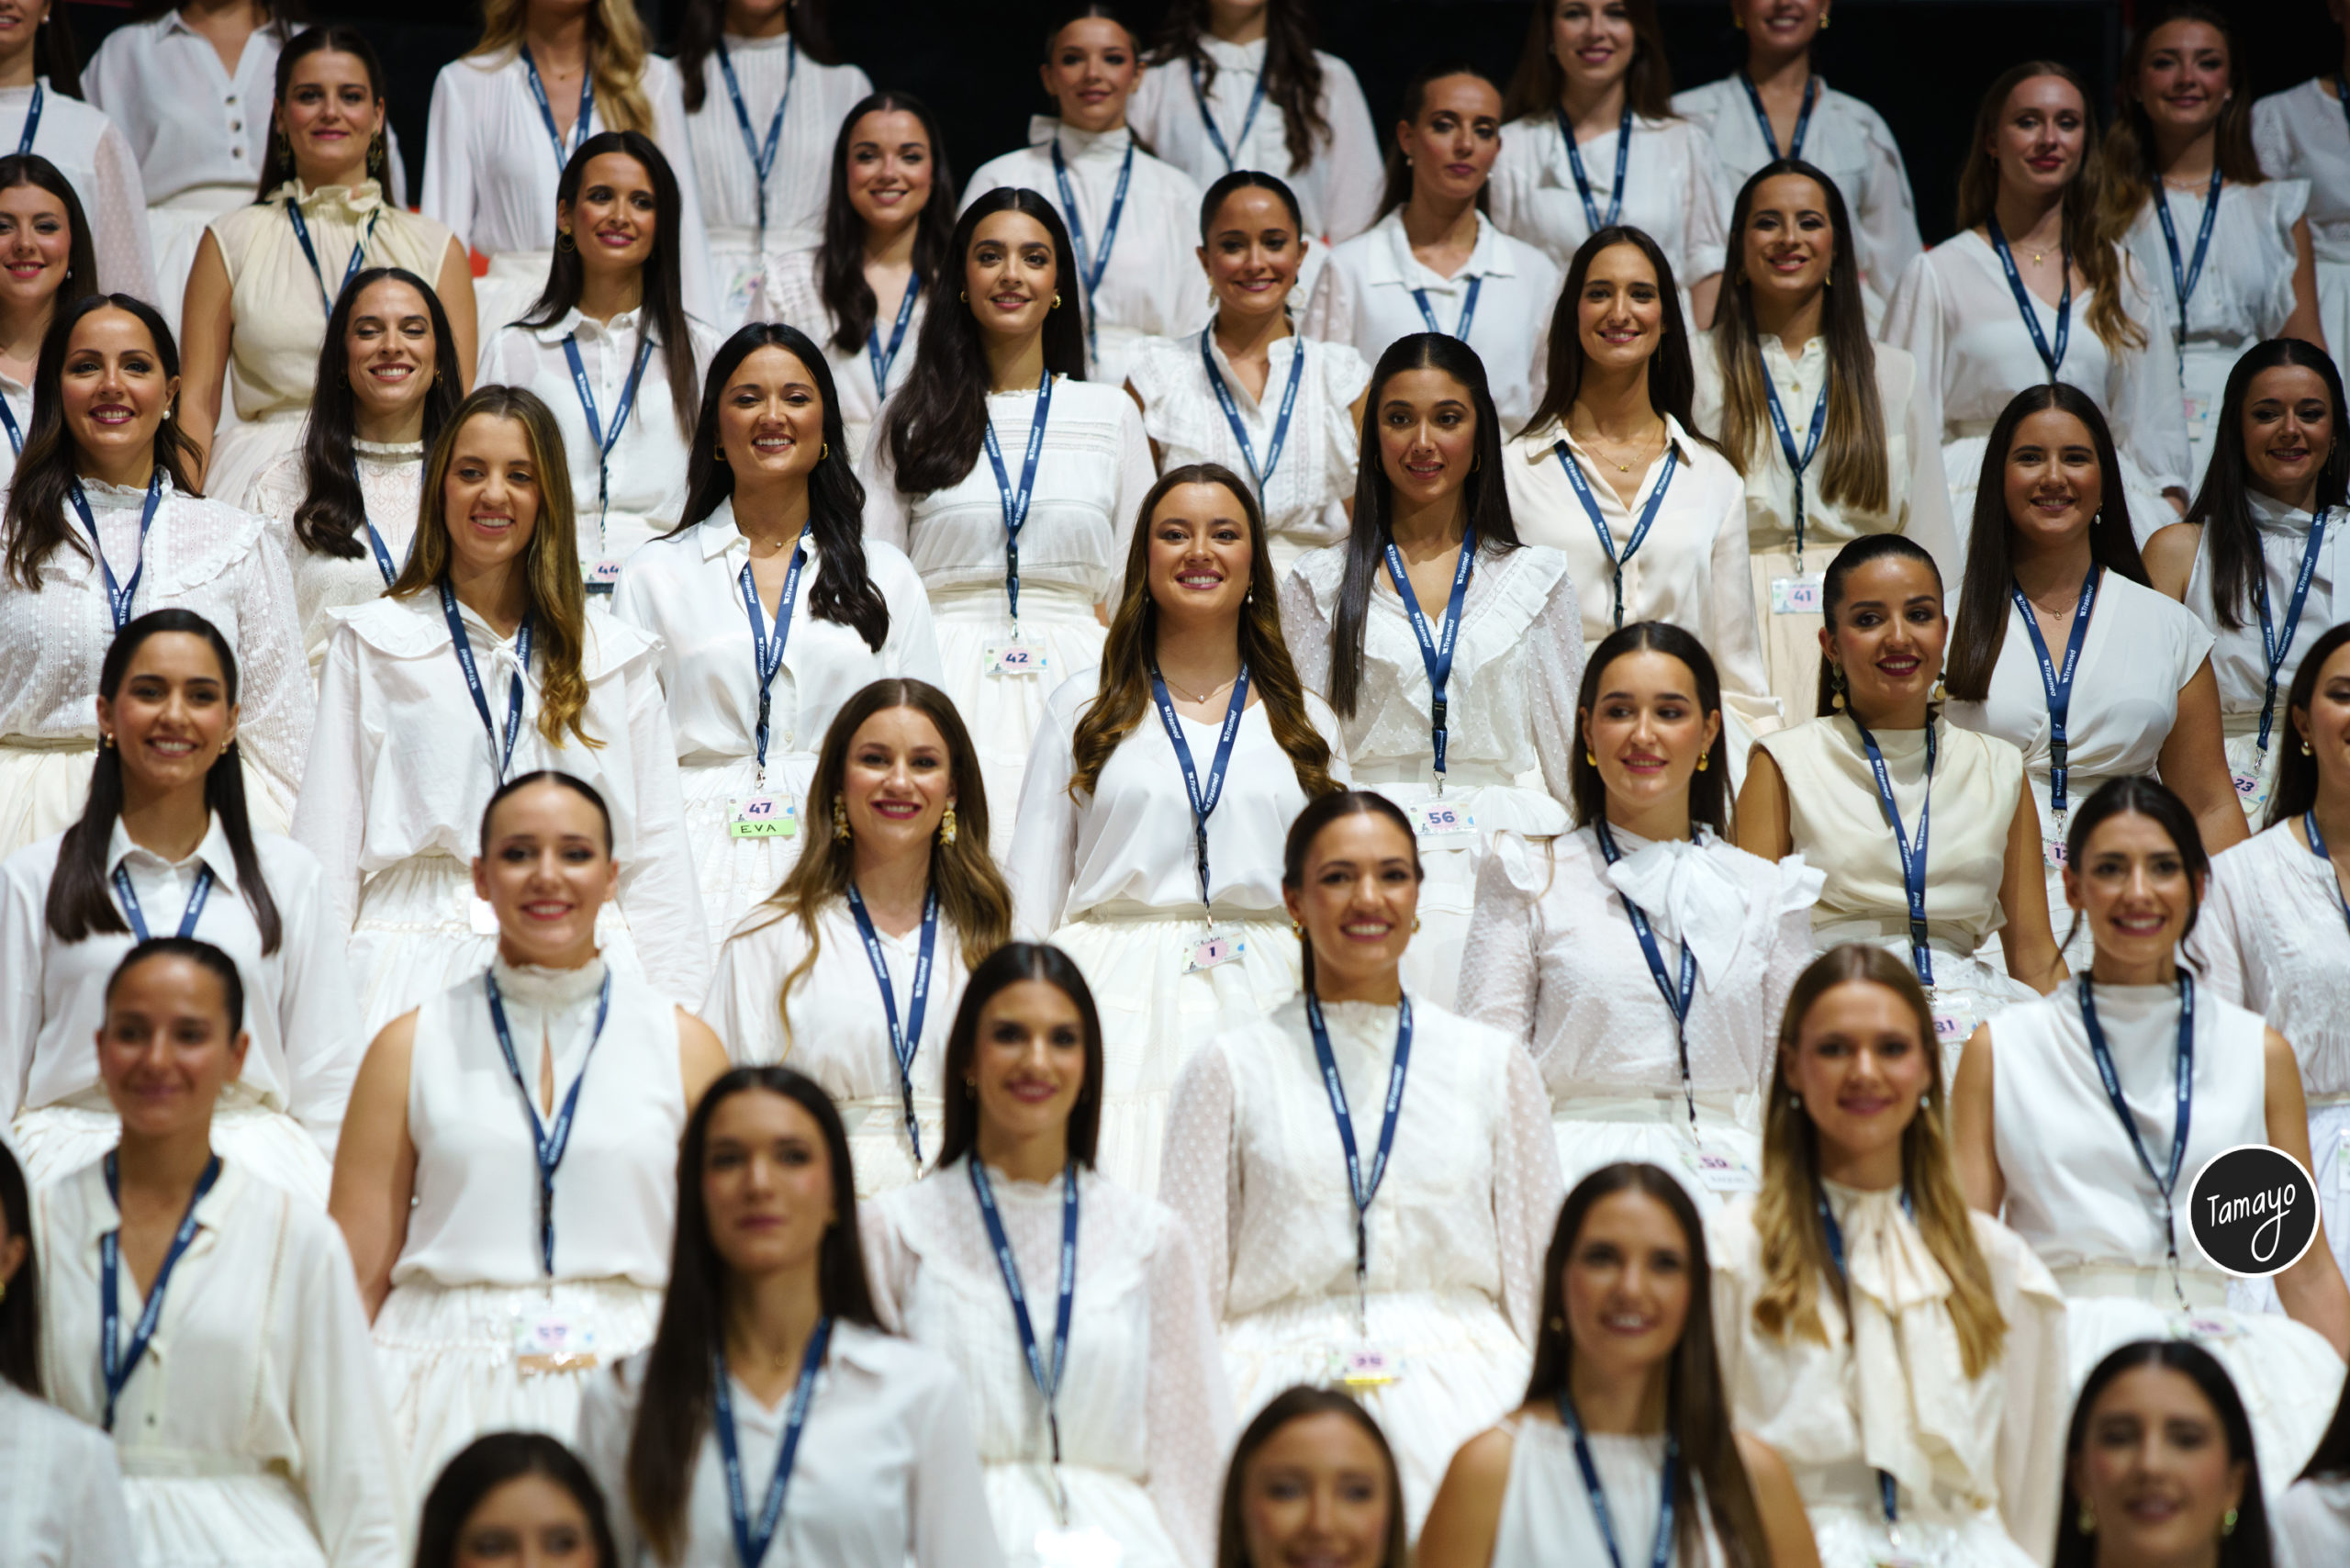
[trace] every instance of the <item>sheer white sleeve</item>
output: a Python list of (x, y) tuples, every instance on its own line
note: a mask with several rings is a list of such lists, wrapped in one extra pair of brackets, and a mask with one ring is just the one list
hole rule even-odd
[(1235, 1124), (1237, 1099), (1234, 1077), (1221, 1048), (1212, 1045), (1195, 1052), (1182, 1069), (1172, 1092), (1160, 1175), (1160, 1197), (1182, 1224), (1197, 1247), (1208, 1303), (1219, 1320), (1224, 1314), (1231, 1275), (1231, 1243), (1238, 1229), (1241, 1202)]
[(1938, 450), (1942, 441), (1941, 416), (1944, 381), (1942, 302), (1930, 252), (1919, 254), (1902, 274), (1887, 303), (1880, 340), (1906, 351), (1917, 364), (1918, 397), (1929, 399), (1936, 420), (1932, 442)]
[(1726, 187), (1721, 162), (1709, 132), (1700, 124), (1689, 122), (1690, 143), (1689, 174), (1683, 242), (1685, 274), (1679, 281), (1684, 288), (1722, 272), (1725, 268), (1727, 219), (1736, 191)]
[(1853, 213), (1856, 255), (1862, 263), (1863, 291), (1881, 304), (1923, 249), (1916, 216), (1912, 191), (1898, 145), (1880, 117), (1872, 112), (1866, 115), (1864, 169)]
[(1214, 1561), (1222, 1459), (1232, 1436), (1233, 1415), (1216, 1325), (1192, 1239), (1181, 1222), (1169, 1215), (1148, 1261), (1150, 1324), (1147, 1436), (1147, 1490), (1170, 1538), (1191, 1568), (1208, 1568)]
[[(1528, 629), (1527, 645), (1538, 690), (1533, 709), (1533, 741), (1549, 794), (1573, 811), (1571, 766), (1576, 706), (1586, 659), (1579, 603), (1571, 577), (1563, 571), (1552, 588), (1540, 617)], [(1745, 537), (1742, 510), (1736, 527), (1740, 540)]]
[(719, 1036), (733, 1065), (771, 1065), (784, 1061), (789, 1050), (782, 1022), (779, 987), (793, 963), (783, 954), (777, 927), (785, 922), (799, 923), (797, 914), (781, 914), (770, 904), (751, 913), (770, 922), (729, 936), (719, 947), (712, 977), (699, 1014)]
[(360, 864), (367, 807), (366, 788), (375, 756), (384, 739), (380, 722), (371, 725), (364, 713), (360, 664), (362, 643), (348, 624), (337, 626), (330, 638), (319, 680), (318, 713), (299, 797), (292, 818), (292, 836), (314, 856), (322, 869), (321, 888), (338, 935), (347, 936), (354, 923), (362, 879)]
[(889, 406), (885, 403), (870, 430), (857, 476), (866, 492), (864, 522), (867, 537), (905, 551), (908, 545), (911, 498), (897, 489), (886, 431)]
[(1536, 1019), (1539, 968), (1534, 905), (1550, 872), (1550, 852), (1547, 843), (1537, 846), (1512, 831), (1497, 834), (1479, 872), (1457, 996), (1464, 1016), (1501, 1030), (1525, 1046), (1531, 1043)]
[(332, 1160), (353, 1081), (368, 1044), (359, 1010), (360, 989), (353, 983), (347, 962), (346, 928), (334, 924), (321, 876), (297, 888), (273, 884), (282, 918), (283, 1000), (280, 1036), (285, 1046), (289, 1075), (288, 1109)]
[(2143, 350), (2115, 352), (2107, 405), (2116, 445), (2132, 456), (2157, 489), (2189, 488), (2192, 465), (2180, 387), (2181, 375), (2176, 339), (2162, 328), (2161, 309), (2127, 252), (2122, 252), (2124, 312), (2147, 339)]
[(0, 870), (0, 973), (9, 977), (10, 983), (0, 987), (0, 1126), (9, 1126), (23, 1103), (33, 1052), (41, 1022), (41, 972), (47, 874), (34, 865), (28, 852), (18, 852)]
[(1118, 487), (1112, 516), (1113, 538), (1109, 559), (1122, 564), (1127, 557), (1134, 531), (1139, 524), (1138, 510), (1158, 478), (1140, 410), (1130, 397), (1119, 400), (1119, 456)]
[[(1293, 566), (1280, 587), (1280, 612), (1283, 639), (1303, 688), (1308, 691), (1326, 696), (1330, 689), (1329, 627), (1321, 615), (1311, 590), (1300, 572)], [(1573, 623), (1578, 644), (1581, 639), (1579, 612)], [(1573, 611), (1573, 600), (1570, 594), (1567, 605)]]
[(106, 122), (94, 151), (96, 209), (88, 215), (99, 274), (108, 292), (125, 293), (142, 299), (153, 299), (156, 292), (145, 195), (136, 157), (119, 128), (110, 120)]
[(1353, 237), (1375, 223), (1384, 184), (1383, 150), (1359, 81), (1348, 63), (1327, 54), (1319, 56), (1324, 76), (1323, 112), (1330, 129), (1330, 140), (1321, 152), (1326, 173), (1325, 204), (1326, 241), (1333, 243)]
[(291, 816), (300, 791), (312, 743), (315, 700), (303, 645), (297, 603), (290, 569), (270, 530), (261, 532), (254, 554), (238, 567), (237, 642), (241, 715), (238, 729), (241, 752), (252, 757), (267, 780), (281, 816)]
[(290, 1359), (288, 1396), (290, 1421), (301, 1442), (301, 1485), (330, 1568), (405, 1568), (408, 1513), (397, 1441), (377, 1378), (371, 1333), (340, 1232), (320, 1218), (296, 1217), (319, 1226), (296, 1248), (297, 1323), (284, 1348)]
[(687, 845), (679, 770), (669, 712), (655, 674), (657, 661), (648, 659), (627, 674), (630, 742), (635, 772), (639, 828), (634, 866), (622, 868), (619, 897), (648, 980), (672, 1002), (689, 1011), (700, 1002), (708, 983), (711, 962), (691, 846)]
[(1002, 1557), (988, 1506), (970, 1403), (958, 1378), (944, 1368), (907, 1423), (919, 1447), (912, 1471), (911, 1556), (915, 1568), (1002, 1568)]
[(461, 60), (443, 67), (437, 76), (430, 102), (420, 211), (450, 228), (460, 244), (469, 246), (476, 218), (476, 198), (472, 153), (472, 129), (467, 106), (454, 87), (455, 73), (471, 69)]
[[(1812, 912), (1824, 884), (1824, 873), (1808, 866), (1800, 853), (1794, 853), (1778, 862), (1775, 890), (1777, 900), (1776, 920), (1772, 929), (1772, 946), (1764, 968), (1761, 1014), (1774, 1034), (1796, 980), (1817, 957), (1813, 937)], [(1774, 1070), (1772, 1058), (1766, 1054), (1756, 1087), (1767, 1092)]]
[(679, 255), (681, 300), (688, 315), (702, 323), (717, 323), (722, 318), (710, 267), (711, 250), (700, 207), (700, 182), (697, 176), (677, 71), (666, 60), (657, 57), (648, 60), (641, 80), (654, 112), (653, 136), (671, 164), (679, 189), (681, 241)]
[[(2222, 873), (2210, 876), (2194, 930), (2186, 942), (2189, 953), (2200, 960), (2203, 968), (2202, 980), (2220, 998), (2240, 1006), (2246, 1006), (2246, 972), (2232, 878)], [(0, 965), (15, 959), (17, 947), (11, 939), (0, 952)], [(0, 923), (13, 920), (14, 910), (0, 914)], [(25, 972), (12, 969), (5, 972)]]
[(1520, 1338), (1530, 1347), (1537, 1338), (1542, 1287), (1542, 1264), (1564, 1195), (1549, 1100), (1530, 1054), (1519, 1049), (1509, 1054), (1504, 1105), (1496, 1124), (1494, 1205), (1500, 1256), (1501, 1304)]
[[(2049, 1272), (2020, 1240), (2008, 1239), (2014, 1254), (2012, 1299), (1999, 1302), (2007, 1325), (2003, 1351), (2005, 1384), (2009, 1394), (2002, 1406), (1997, 1462), (2003, 1516), (2010, 1537), (2042, 1562), (2054, 1545), (2060, 1489), (2050, 1479), (2063, 1473), (2070, 1408), (2067, 1339), (2065, 1302)], [(1978, 1215), (1978, 1231), (1988, 1219)]]
[[(1074, 770), (1073, 742), (1060, 701), (1048, 701), (1040, 716), (1021, 789), (1005, 872), (1013, 894), (1013, 933), (1024, 940), (1047, 941), (1061, 924), (1074, 875), (1078, 835), (1078, 808), (1069, 787)], [(1091, 674), (1073, 678), (1079, 681), (1091, 681)]]

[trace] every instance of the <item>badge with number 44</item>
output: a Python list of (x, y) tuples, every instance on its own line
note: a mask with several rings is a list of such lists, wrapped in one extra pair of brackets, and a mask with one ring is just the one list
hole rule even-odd
[(799, 828), (797, 806), (767, 795), (755, 795), (733, 801), (729, 816), (729, 834), (732, 838), (794, 837)]
[(1186, 942), (1183, 949), (1187, 972), (1204, 970), (1238, 959), (1247, 951), (1245, 939), (1228, 932), (1211, 930), (1199, 939)]
[(622, 563), (619, 558), (599, 558), (588, 565), (586, 576), (588, 583), (609, 589), (617, 584), (621, 575)]
[(1473, 834), (1475, 830), (1474, 815), (1463, 807), (1439, 799), (1421, 802), (1414, 810), (1415, 825), (1419, 835), (1428, 837)]
[(1797, 576), (1775, 577), (1770, 580), (1772, 612), (1775, 615), (1816, 615), (1820, 613), (1820, 597), (1824, 573), (1809, 573)]
[(1043, 675), (1048, 666), (1048, 660), (1041, 651), (1033, 645), (1021, 643), (1011, 643), (1000, 645), (990, 645), (984, 649), (984, 669), (990, 675), (1013, 677)]

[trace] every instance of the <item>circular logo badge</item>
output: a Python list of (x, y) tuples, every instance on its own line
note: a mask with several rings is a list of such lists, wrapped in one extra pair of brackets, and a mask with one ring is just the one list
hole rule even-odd
[(2240, 1278), (2268, 1278), (2297, 1263), (2313, 1243), (2320, 1221), (2319, 1199), (2311, 1175), (2292, 1156), (2268, 1145), (2240, 1145), (2214, 1156), (2198, 1172), (2189, 1192), (2187, 1215), (2192, 1238), (2206, 1258), (2223, 1271)]

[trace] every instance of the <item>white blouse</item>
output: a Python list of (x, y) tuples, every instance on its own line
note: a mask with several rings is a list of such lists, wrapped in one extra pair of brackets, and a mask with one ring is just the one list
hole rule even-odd
[[(256, 832), (253, 851), (282, 925), (280, 946), (265, 955), (226, 831), (217, 814), (195, 853), (176, 863), (133, 844), (118, 817), (105, 858), (109, 879), (118, 867), (128, 874), (151, 935), (174, 934), (201, 869), (215, 879), (194, 935), (224, 950), (235, 962), (245, 990), (244, 1026), (252, 1036), (240, 1079), (265, 1105), (295, 1116), (331, 1160), (352, 1081), (366, 1047), (341, 937), (326, 907), (323, 873), (314, 857), (289, 838)], [(129, 930), (64, 943), (48, 925), (45, 914), (62, 834), (28, 845), (0, 866), (0, 971), (14, 978), (0, 1006), (0, 1124), (22, 1111), (69, 1102), (103, 1103), (94, 1039), (105, 1022), (105, 991), (115, 968), (134, 944)]]
[[(300, 628), (292, 580), (284, 555), (262, 519), (218, 501), (179, 494), (166, 476), (131, 605), (132, 617), (167, 607), (189, 610), (210, 621), (229, 644), (239, 666), (240, 751), (264, 777), (281, 812), (289, 810), (303, 778), (315, 702), (300, 653)], [(0, 736), (23, 736), (44, 743), (97, 739), (95, 699), (102, 660), (117, 632), (101, 572), (71, 506), (64, 510), (71, 536), (41, 566), (39, 592), (0, 582)], [(140, 559), (140, 524), (147, 491), (84, 478), (83, 485), (107, 562), (125, 585)]]
[[(2186, 313), (2186, 342), (2226, 350), (2231, 356), (2279, 333), (2295, 307), (2294, 278), (2299, 255), (2293, 230), (2310, 202), (2310, 182), (2298, 179), (2274, 179), (2250, 185), (2229, 184), (2223, 187), (2208, 252)], [(2180, 320), (2176, 277), (2154, 197), (2148, 196), (2122, 240), (2176, 333)], [(2206, 191), (2165, 186), (2182, 272), (2190, 265), (2204, 216)]]
[[(1013, 894), (1015, 929), (1032, 940), (1046, 941), (1062, 925), (1093, 909), (1190, 913), (1202, 905), (1192, 810), (1186, 777), (1153, 702), (1104, 762), (1094, 790), (1082, 801), (1070, 798), (1075, 727), (1098, 696), (1100, 672), (1089, 669), (1060, 684), (1048, 700), (1025, 773), (1006, 872)], [(1281, 918), (1283, 848), (1290, 825), (1308, 802), (1291, 757), (1275, 737), (1265, 706), (1255, 692), (1241, 719), (1221, 794), (1207, 823), (1211, 908), (1246, 919)], [(1200, 786), (1204, 790), (1223, 726), (1178, 713)], [(1305, 692), (1306, 718), (1331, 746), (1331, 772), (1342, 785), (1346, 778), (1343, 740), (1337, 719), (1320, 696)]]
[[(1514, 237), (1497, 221), (1479, 213), (1477, 239), (1467, 262), (1449, 278), (1438, 274), (1413, 256), (1399, 208), (1382, 217), (1371, 228), (1333, 248), (1314, 286), (1300, 329), (1307, 338), (1350, 344), (1373, 367), (1390, 345), (1404, 337), (1436, 330), (1456, 337), (1472, 286), (1477, 296), (1466, 339), (1484, 365), (1497, 413), (1507, 431), (1524, 423), (1541, 398), (1546, 383), (1549, 332), (1563, 271), (1545, 252)], [(1422, 297), (1435, 327), (1422, 312)]]
[(0, 1378), (0, 1539), (8, 1541), (12, 1568), (109, 1568), (136, 1562), (118, 1464), (111, 1440), (97, 1429)]
[(2350, 124), (2342, 101), (2336, 95), (2332, 70), (2285, 90), (2262, 96), (2253, 106), (2253, 140), (2263, 172), (2273, 180), (2306, 181), (2308, 187), (2307, 213), (2316, 259), (2336, 264), (2350, 263)]
[[(1080, 229), (1085, 238), (1080, 271), (1103, 266), (1099, 290), (1072, 290), (1064, 279), (1059, 289), (1066, 302), (1084, 296), (1089, 339), (1090, 378), (1113, 387), (1123, 386), (1131, 342), (1141, 336), (1183, 336), (1200, 328), (1209, 314), (1212, 297), (1197, 254), (1202, 188), (1191, 176), (1139, 147), (1127, 128), (1099, 133), (1084, 132), (1041, 115), (1031, 119), (1028, 147), (984, 162), (969, 176), (962, 195), (964, 207), (998, 186), (1025, 187), (1045, 197), (1069, 227), (1073, 258)], [(1125, 204), (1106, 264), (1102, 259), (1106, 230), (1129, 149), (1134, 153)], [(1063, 200), (1052, 159), (1054, 145), (1058, 145), (1077, 206), (1074, 218)]]
[[(2277, 677), (2277, 700), (2271, 748), (2290, 738), (2285, 701), (2304, 655), (2327, 629), (2350, 617), (2350, 510), (2331, 511), (2300, 618), (2289, 628), (2283, 623), (2308, 546), (2312, 517), (2247, 486), (2244, 493), (2261, 548), (2261, 575), (2275, 633), (2291, 638)], [(2240, 624), (2232, 632), (2221, 626), (2215, 606), (2207, 528), (2191, 567), (2183, 604), (2215, 638), (2210, 652), (2224, 715), (2255, 722), (2267, 691), (2268, 667), (2259, 613), (2251, 601), (2252, 581), (2244, 583), (2245, 599), (2233, 607)]]
[[(1298, 168), (1289, 149), (1284, 118), (1270, 95), (1250, 119), (1250, 101), (1259, 91), (1268, 43), (1262, 39), (1234, 44), (1203, 32), (1197, 45), (1214, 69), (1203, 90), (1194, 86), (1190, 62), (1180, 59), (1147, 69), (1128, 105), (1129, 122), (1160, 157), (1191, 177), (1203, 192), (1233, 169), (1268, 171), (1284, 181), (1298, 199), (1307, 240), (1325, 243), (1352, 237), (1373, 222), (1383, 186), (1383, 147), (1357, 76), (1345, 61), (1318, 50), (1314, 54), (1323, 78), (1316, 107), (1329, 132), (1316, 138), (1306, 163)], [(1212, 118), (1226, 151), (1219, 151), (1207, 126)]]
[[(779, 101), (785, 106), (780, 134), (766, 182), (767, 244), (814, 245), (822, 241), (834, 144), (849, 109), (874, 91), (868, 75), (854, 63), (825, 65), (808, 56), (789, 33), (767, 39), (722, 38), (754, 134), (764, 151)], [(760, 182), (716, 48), (702, 62), (703, 104), (684, 116), (702, 217), (711, 231), (757, 230)]]
[[(1297, 395), (1272, 476), (1258, 487), (1269, 534), (1306, 549), (1341, 542), (1349, 526), (1341, 504), (1353, 498), (1358, 465), (1359, 427), (1352, 404), (1367, 391), (1371, 367), (1352, 346), (1288, 334), (1269, 346), (1269, 374), (1261, 395), (1253, 397), (1214, 337), (1212, 325), (1182, 339), (1148, 338), (1133, 344), (1126, 378), (1144, 404), (1144, 429), (1160, 451), (1162, 470), (1200, 463), (1219, 463), (1245, 479), (1259, 480), (1260, 465), (1274, 459), (1272, 444), (1294, 364), (1303, 355)], [(1246, 454), (1216, 396), (1200, 354), (1205, 340), (1249, 445)]]
[(2271, 1512), (2279, 1568), (2324, 1568), (2350, 1558), (2350, 1478), (2337, 1473), (2321, 1478), (2298, 1480), (2291, 1484)]
[[(843, 1568), (1000, 1568), (1003, 1562), (990, 1518), (970, 1402), (952, 1364), (933, 1350), (880, 1331), (835, 1320), (805, 1422), (787, 1500), (769, 1554), (771, 1562)], [(580, 1416), (578, 1449), (609, 1499), (621, 1563), (651, 1562), (627, 1499), (627, 1458), (647, 1370), (648, 1351), (589, 1380)], [(705, 1430), (694, 1457), (682, 1523), (686, 1539), (677, 1568), (739, 1568), (723, 1462), (715, 1428)], [(744, 1492), (755, 1512), (773, 1473), (790, 1403), (789, 1394), (770, 1410), (736, 1380), (730, 1387)]]
[[(294, 531), (295, 515), (309, 494), (302, 451), (298, 447), (276, 459), (255, 481), (251, 493), (253, 509), (280, 527), (281, 546), (289, 559), (306, 655), (314, 677), (322, 665), (331, 627), (330, 610), (365, 603), (382, 596), (387, 586), (363, 528), (355, 537), (361, 552), (355, 558), (330, 555), (308, 547)], [(417, 532), (425, 453), (422, 442), (387, 444), (353, 440), (351, 451), (352, 471), (357, 477), (366, 517), (381, 537), (397, 573), (407, 562)]]
[[(1071, 1331), (1056, 1403), (1064, 1471), (1069, 1471), (1072, 1525), (1116, 1525), (1116, 1517), (1088, 1518), (1085, 1471), (1102, 1473), (1147, 1492), (1160, 1529), (1185, 1563), (1204, 1566), (1214, 1560), (1215, 1516), (1233, 1419), (1213, 1312), (1189, 1232), (1165, 1205), (1086, 1169), (1079, 1173), (1080, 1215)], [(1050, 1447), (1044, 1405), (1023, 1355), (1005, 1285), (969, 1181), (966, 1158), (862, 1211), (868, 1269), (881, 1317), (954, 1363), (973, 1400), (981, 1463), (1025, 1493), (1031, 1518), (1051, 1508)], [(1043, 1353), (1049, 1360), (1063, 1229), (1062, 1182), (1020, 1182), (990, 1166), (990, 1185)], [(1024, 1560), (1030, 1543), (1006, 1539), (1007, 1557)], [(1156, 1561), (1135, 1541), (1129, 1554)], [(1005, 1516), (997, 1528), (1007, 1532), (1019, 1521)]]
[(49, 159), (72, 185), (88, 222), (102, 289), (151, 300), (156, 292), (144, 191), (139, 162), (122, 131), (97, 107), (58, 91), (44, 76), (37, 87), (0, 87), (0, 145), (14, 151), (37, 89), (42, 96), (42, 113), (30, 151)]
[[(404, 1568), (408, 1559), (409, 1506), (354, 1276), (341, 1232), (325, 1214), (225, 1161), (216, 1184), (195, 1206), (200, 1229), (173, 1274), (154, 1337), (118, 1400), (113, 1442), (131, 1496), (143, 1484), (201, 1477), (274, 1478), (285, 1491), (284, 1507), (255, 1517), (256, 1494), (240, 1489), (239, 1524), (252, 1532), (252, 1549), (286, 1530), (312, 1532), (331, 1568)], [(100, 1238), (122, 1223), (98, 1160), (39, 1193), (35, 1201), (42, 1248), (43, 1374), (58, 1406), (86, 1422), (100, 1422), (106, 1404), (100, 1352)], [(126, 1335), (145, 1305), (131, 1271), (123, 1269), (117, 1289)], [(176, 1542), (193, 1553), (230, 1542)], [(141, 1549), (154, 1553), (166, 1543), (149, 1539)]]
[(860, 461), (872, 441), (887, 391), (904, 386), (917, 361), (917, 347), (929, 309), (930, 287), (919, 294), (908, 319), (904, 336), (889, 365), (887, 387), (878, 386), (871, 344), (887, 355), (897, 325), (896, 307), (878, 315), (867, 341), (847, 351), (833, 341), (837, 324), (822, 299), (818, 274), (819, 252), (811, 248), (793, 252), (773, 268), (775, 294), (771, 314), (802, 330), (817, 344), (830, 370), (852, 461)]
[[(1644, 1562), (1662, 1515), (1665, 1436), (1592, 1432), (1585, 1442), (1609, 1524), (1604, 1533), (1576, 1459), (1572, 1434), (1560, 1421), (1519, 1413), (1502, 1423), (1514, 1441), (1490, 1562), (1492, 1568), (1544, 1568), (1547, 1564), (1595, 1562), (1608, 1559), (1611, 1549)], [(1700, 1478), (1690, 1477), (1699, 1501), (1695, 1520), (1699, 1546), (1693, 1563), (1676, 1542), (1671, 1561), (1695, 1568), (1719, 1568), (1726, 1561)]]
[[(321, 719), (292, 831), (327, 868), (330, 904), (340, 929), (350, 930), (366, 876), (421, 856), (443, 855), (467, 863), (477, 853), (480, 812), (498, 783), (489, 739), (465, 685), (436, 592), (339, 610), (320, 678)], [(538, 729), (543, 657), (522, 675), (524, 700), (509, 777), (540, 767), (564, 770), (597, 788), (610, 811), (620, 877), (619, 901), (647, 977), (667, 999), (689, 1007), (701, 996), (711, 958), (691, 853), (685, 845), (676, 745), (650, 638), (608, 616), (588, 619), (582, 665), (588, 698), (580, 719), (601, 746), (587, 747), (567, 727), (558, 746)], [(512, 644), (462, 605), (460, 610), (495, 722), (503, 729), (509, 678), (517, 672)]]
[(2210, 989), (2229, 1002), (2260, 1014), (2290, 1044), (2300, 1063), (2305, 1090), (2311, 1098), (2350, 1096), (2350, 918), (2344, 912), (2340, 884), (2329, 861), (2318, 857), (2281, 823), (2212, 857), (2210, 876), (2190, 946), (2203, 958)]
[[(1618, 221), (1646, 231), (1663, 251), (1684, 300), (1692, 286), (1724, 270), (1725, 226), (1734, 187), (1725, 192), (1720, 161), (1707, 130), (1690, 119), (1635, 116)], [(1501, 228), (1539, 248), (1563, 275), (1577, 250), (1593, 232), (1574, 176), (1557, 112), (1546, 108), (1505, 126), (1491, 175), (1492, 218)], [(1617, 128), (1575, 146), (1604, 225), (1611, 204), (1618, 141)]]

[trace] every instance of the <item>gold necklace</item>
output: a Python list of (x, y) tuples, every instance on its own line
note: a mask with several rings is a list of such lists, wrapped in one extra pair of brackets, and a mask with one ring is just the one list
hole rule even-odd
[[(1599, 456), (1614, 465), (1620, 474), (1628, 474), (1633, 470), (1630, 464), (1617, 461), (1613, 454), (1597, 449), (1598, 437), (1595, 429), (1592, 440), (1589, 443)], [(1645, 455), (1649, 439), (1643, 438), (1635, 449), (1636, 460)], [(1659, 449), (1661, 452), (1663, 428), (1660, 425)]]
[(1237, 678), (1229, 678), (1199, 696), (1193, 696), (1166, 678), (1161, 671), (1161, 679), (1180, 697), (1188, 701), (1197, 703), (1206, 703), (1233, 686)]

